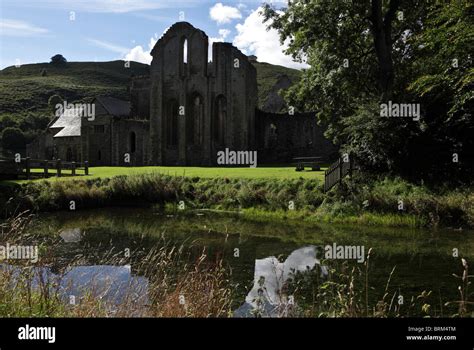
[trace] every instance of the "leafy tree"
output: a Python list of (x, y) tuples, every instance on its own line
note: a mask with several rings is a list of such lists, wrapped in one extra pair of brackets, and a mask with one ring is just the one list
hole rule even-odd
[[(437, 142), (450, 134), (457, 140), (454, 124), (447, 125), (439, 137), (429, 126), (429, 119), (446, 120), (448, 112), (430, 105), (435, 100), (425, 94), (429, 91), (436, 95), (435, 86), (441, 89), (449, 85), (444, 94), (439, 95), (438, 104), (450, 105), (456, 110), (468, 110), (466, 102), (472, 94), (472, 62), (464, 59), (469, 75), (464, 75), (459, 71), (450, 78), (442, 75), (448, 69), (446, 56), (465, 58), (468, 52), (472, 52), (472, 23), (467, 19), (473, 8), (460, 2), (452, 2), (452, 6), (458, 6), (458, 12), (451, 9), (439, 10), (445, 5), (432, 5), (428, 2), (416, 0), (371, 0), (351, 1), (308, 0), (289, 2), (288, 8), (281, 11), (269, 5), (264, 6), (263, 13), (269, 26), (278, 30), (282, 41), (288, 41), (287, 53), (299, 61), (306, 60), (310, 66), (303, 74), (302, 79), (285, 94), (288, 103), (301, 109), (316, 111), (319, 121), (328, 126), (327, 135), (344, 150), (358, 156), (365, 167), (373, 170), (388, 171), (416, 178), (439, 174), (435, 171), (441, 162), (444, 170), (449, 172), (450, 160), (436, 156), (436, 152), (443, 150), (442, 144)], [(417, 122), (409, 118), (381, 118), (380, 113), (381, 104), (389, 101), (400, 103), (420, 103), (422, 108), (422, 120)], [(426, 75), (427, 69), (440, 73), (435, 77)], [(447, 52), (438, 51), (438, 46), (444, 46)], [(442, 23), (450, 23), (454, 27), (450, 29)], [(449, 104), (450, 95), (457, 103)], [(431, 64), (424, 64), (429, 56)], [(436, 85), (422, 84), (430, 81)]]
[(65, 65), (67, 62), (66, 58), (64, 57), (60, 54), (57, 54), (52, 57), (51, 56), (51, 61), (50, 63), (54, 65)]
[(3, 130), (1, 139), (2, 143), (2, 147), (5, 149), (14, 151), (24, 149), (26, 145), (26, 140), (24, 134), (19, 128), (9, 127)]
[[(422, 135), (425, 139), (424, 146), (429, 149), (421, 155), (423, 160), (431, 159), (434, 165), (436, 159), (444, 159), (444, 169), (438, 166), (430, 168), (431, 172), (443, 172), (447, 175), (458, 169), (457, 176), (471, 178), (474, 170), (474, 137), (474, 122), (472, 114), (474, 110), (474, 69), (472, 65), (472, 54), (474, 50), (474, 4), (460, 1), (454, 1), (448, 4), (433, 4), (425, 23), (426, 30), (412, 37), (410, 43), (414, 48), (416, 59), (413, 64), (414, 78), (407, 89), (416, 95), (426, 110)], [(453, 163), (452, 159), (456, 153), (459, 159), (459, 164)]]

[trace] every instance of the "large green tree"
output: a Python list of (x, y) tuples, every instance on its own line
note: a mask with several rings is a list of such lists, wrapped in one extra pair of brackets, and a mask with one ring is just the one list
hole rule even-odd
[[(442, 13), (453, 22), (459, 21), (458, 26), (466, 26), (460, 35), (466, 40), (472, 33), (472, 25), (468, 17), (459, 15), (468, 13), (472, 7), (454, 0), (445, 11), (443, 5), (432, 5), (428, 2), (415, 0), (371, 0), (349, 1), (308, 0), (289, 2), (288, 8), (280, 11), (269, 5), (265, 6), (264, 13), (269, 26), (278, 30), (282, 40), (290, 43), (287, 52), (297, 60), (306, 60), (310, 66), (304, 73), (300, 83), (289, 90), (286, 96), (289, 103), (302, 109), (316, 111), (320, 121), (328, 126), (327, 135), (345, 150), (357, 155), (365, 167), (382, 171), (390, 171), (414, 177), (425, 177), (432, 174), (436, 162), (430, 164), (425, 154), (429, 150), (419, 144), (427, 140), (432, 145), (440, 139), (427, 132), (427, 120), (448, 118), (446, 113), (428, 109), (427, 100), (422, 98), (421, 82), (415, 83), (416, 79), (426, 79), (424, 71), (427, 67), (424, 62), (429, 58), (433, 61), (430, 65), (440, 72), (446, 69), (446, 60), (436, 57), (435, 41), (456, 51), (436, 30)], [(408, 118), (381, 118), (380, 113), (381, 104), (390, 101), (397, 103), (421, 103), (422, 121), (414, 121)], [(453, 167), (447, 157), (436, 161), (443, 163), (446, 171)], [(452, 81), (445, 83), (453, 88), (457, 82)], [(455, 56), (465, 56), (465, 54), (450, 52)], [(442, 27), (441, 32), (445, 33), (450, 29)], [(470, 49), (458, 47), (461, 52)], [(423, 56), (419, 49), (424, 47)], [(447, 98), (455, 98), (456, 93)], [(441, 148), (448, 146), (437, 144)], [(427, 116), (428, 112), (436, 115)]]
[[(425, 30), (411, 38), (410, 45), (414, 46), (413, 78), (407, 89), (414, 94), (425, 108), (425, 117), (423, 121), (423, 129), (419, 136), (422, 141), (412, 147), (419, 152), (418, 158), (423, 157), (425, 166), (432, 172), (436, 171), (443, 171), (446, 176), (453, 173), (461, 177), (472, 178), (472, 174), (474, 162), (474, 122), (472, 114), (474, 110), (474, 69), (472, 65), (474, 49), (474, 4), (460, 1), (453, 1), (450, 5), (435, 5), (431, 7), (425, 23)], [(453, 155), (457, 155), (459, 163), (452, 163)], [(428, 166), (439, 164), (438, 169)]]

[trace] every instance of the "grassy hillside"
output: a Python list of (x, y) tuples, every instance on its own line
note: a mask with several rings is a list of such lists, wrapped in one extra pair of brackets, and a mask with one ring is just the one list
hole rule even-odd
[[(124, 61), (113, 61), (111, 62), (70, 62), (64, 67), (56, 66), (46, 63), (24, 65), (18, 68), (13, 66), (0, 71), (0, 114), (23, 114), (27, 112), (33, 112), (46, 111), (48, 99), (51, 95), (58, 94), (68, 101), (72, 102), (100, 95), (106, 95), (124, 99), (128, 99), (127, 87), (129, 83), (129, 79), (132, 72), (137, 75), (148, 73), (148, 65), (132, 62), (130, 68), (124, 68)], [(46, 69), (46, 76), (41, 76), (42, 69)]]
[[(51, 113), (48, 109), (48, 100), (53, 94), (58, 94), (65, 100), (71, 103), (78, 102), (87, 102), (95, 96), (110, 96), (125, 100), (129, 100), (128, 88), (131, 74), (138, 75), (148, 75), (150, 66), (132, 61), (130, 68), (126, 68), (123, 61), (112, 61), (110, 62), (69, 62), (64, 66), (56, 66), (48, 63), (28, 64), (17, 67), (11, 66), (0, 71), (0, 137), (3, 130), (8, 127), (19, 127), (25, 135), (26, 143), (30, 142), (40, 131), (45, 129), (51, 118)], [(257, 70), (257, 75), (259, 94), (259, 106), (262, 107), (268, 96), (269, 92), (281, 76), (285, 75), (294, 81), (299, 79), (300, 71), (264, 63), (254, 63)]]
[(257, 70), (257, 79), (259, 99), (259, 107), (262, 108), (270, 92), (280, 76), (285, 75), (291, 80), (295, 82), (299, 80), (301, 75), (300, 71), (281, 66), (274, 65), (267, 63), (257, 62), (253, 64)]

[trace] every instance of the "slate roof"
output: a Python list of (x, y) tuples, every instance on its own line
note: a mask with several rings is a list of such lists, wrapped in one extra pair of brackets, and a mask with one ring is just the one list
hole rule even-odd
[[(54, 136), (54, 138), (63, 137), (81, 137), (81, 127), (83, 116), (83, 108), (74, 108), (76, 107), (67, 109), (54, 121), (53, 121), (49, 127), (54, 133), (54, 129), (61, 129)], [(113, 116), (122, 117), (130, 115), (130, 102), (124, 101), (111, 97), (96, 97), (93, 103), (100, 103), (108, 113)]]
[(107, 111), (110, 115), (121, 117), (122, 116), (129, 116), (130, 114), (130, 102), (124, 101), (116, 98), (110, 97), (97, 97), (95, 100), (102, 104), (102, 105)]
[(81, 136), (82, 109), (83, 108), (71, 108), (65, 110), (63, 114), (50, 126), (50, 129), (56, 129), (60, 128), (60, 131), (53, 136), (56, 137), (70, 137)]

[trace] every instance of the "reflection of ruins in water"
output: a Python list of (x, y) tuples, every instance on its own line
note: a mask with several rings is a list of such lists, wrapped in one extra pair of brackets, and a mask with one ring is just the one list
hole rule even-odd
[[(110, 308), (124, 303), (132, 303), (137, 306), (145, 306), (148, 302), (148, 288), (149, 282), (146, 277), (136, 275), (130, 264), (121, 266), (92, 264), (93, 256), (87, 257), (83, 247), (77, 246), (81, 241), (86, 240), (86, 233), (80, 228), (68, 228), (60, 230), (59, 235), (65, 243), (61, 250), (70, 251), (70, 255), (59, 254), (61, 258), (55, 259), (53, 264), (49, 266), (39, 266), (30, 268), (33, 277), (32, 288), (39, 287), (47, 281), (51, 284), (51, 293), (55, 293), (69, 304), (78, 304), (83, 297), (88, 296), (107, 302)], [(0, 264), (0, 269), (9, 271), (19, 277), (24, 267), (8, 264)], [(80, 253), (83, 261), (79, 266), (69, 266), (75, 257), (75, 253)]]
[(293, 251), (284, 262), (280, 262), (275, 256), (255, 260), (255, 266), (254, 283), (253, 287), (245, 298), (245, 303), (234, 312), (234, 317), (253, 317), (257, 312), (259, 316), (274, 317), (287, 315), (290, 308), (294, 305), (294, 301), (285, 294), (286, 283), (290, 277), (294, 276), (298, 272), (303, 272), (311, 270), (318, 264), (320, 267), (322, 277), (328, 274), (328, 267), (320, 265), (320, 261), (317, 257), (318, 253), (317, 247), (313, 246), (308, 246)]
[[(86, 294), (102, 300), (112, 307), (125, 303), (132, 303), (138, 307), (147, 305), (149, 301), (148, 287), (153, 276), (143, 277), (144, 271), (133, 269), (131, 264), (119, 266), (95, 264), (95, 253), (87, 249), (97, 236), (92, 230), (87, 232), (80, 228), (64, 228), (58, 232), (64, 243), (61, 248), (60, 259), (55, 260), (53, 265), (46, 267), (33, 267), (35, 277), (34, 284), (38, 286), (40, 279), (47, 280), (55, 282), (60, 297), (69, 302), (73, 295), (77, 304)], [(247, 272), (245, 279), (254, 285), (245, 297), (248, 290), (241, 290), (243, 303), (234, 313), (234, 317), (252, 317), (256, 315), (267, 317), (274, 317), (288, 315), (288, 311), (293, 305), (293, 300), (289, 299), (285, 292), (288, 280), (297, 272), (310, 271), (318, 264), (322, 275), (327, 275), (327, 268), (320, 265), (317, 246), (308, 246), (292, 251), (284, 262), (280, 262), (274, 255), (261, 259), (256, 259), (256, 246), (245, 248), (251, 253), (233, 267)], [(2, 264), (0, 269), (13, 269), (14, 273), (20, 273), (20, 267), (12, 265)], [(79, 266), (69, 266), (77, 253), (81, 255)], [(212, 252), (219, 255), (223, 252), (216, 247), (208, 247), (208, 253)], [(252, 282), (251, 273), (254, 277)]]
[[(32, 285), (33, 289), (45, 283), (40, 281), (49, 281), (52, 289), (52, 293), (57, 291), (59, 296), (68, 303), (75, 304), (79, 303), (82, 298), (89, 295), (94, 298), (106, 301), (111, 305), (117, 306), (126, 302), (139, 306), (147, 305), (148, 299), (148, 279), (144, 277), (132, 275), (130, 265), (119, 266), (103, 265), (94, 265), (90, 266), (76, 266), (67, 268), (62, 274), (55, 274), (50, 267), (33, 267), (31, 272), (34, 277)], [(0, 264), (0, 269), (9, 271), (18, 276), (21, 273), (22, 267), (6, 264)]]

